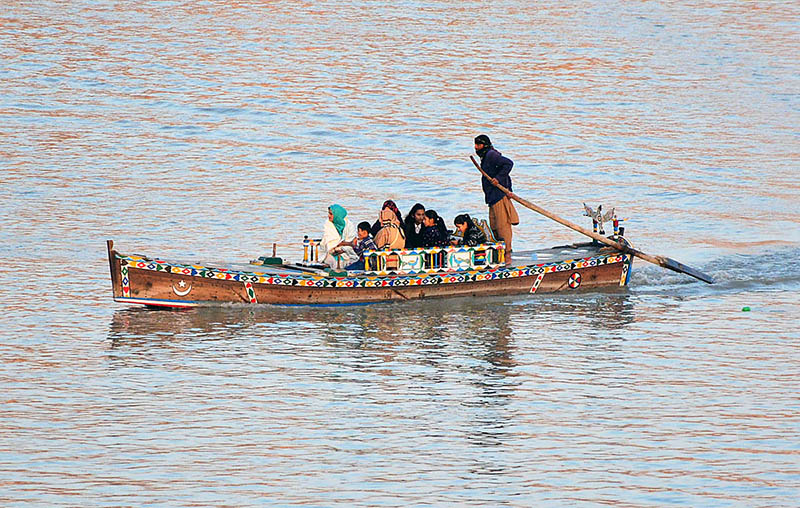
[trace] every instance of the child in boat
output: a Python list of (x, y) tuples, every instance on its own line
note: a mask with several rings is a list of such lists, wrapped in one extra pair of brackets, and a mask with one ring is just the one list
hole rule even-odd
[(328, 219), (325, 225), (322, 239), (320, 243), (320, 251), (326, 253), (323, 262), (327, 264), (334, 269), (346, 266), (356, 261), (358, 257), (355, 253), (351, 245), (339, 246), (344, 242), (352, 242), (356, 237), (356, 231), (351, 222), (346, 218), (347, 212), (344, 208), (337, 204), (332, 204), (328, 210)]
[(454, 218), (455, 227), (462, 233), (461, 239), (454, 239), (452, 242), (453, 245), (462, 246), (475, 246), (483, 244), (487, 242), (486, 236), (480, 228), (476, 226), (474, 222), (468, 214), (460, 214)]
[(352, 247), (356, 255), (358, 255), (358, 260), (344, 268), (347, 270), (364, 270), (365, 267), (364, 252), (370, 250), (378, 250), (370, 234), (370, 224), (364, 220), (363, 222), (359, 223), (357, 230), (357, 238), (350, 242), (342, 242), (340, 246), (348, 245)]
[(378, 249), (403, 249), (405, 246), (405, 233), (401, 226), (401, 223), (397, 217), (398, 212), (387, 207), (382, 210), (380, 217), (381, 227), (375, 236), (374, 241)]
[(443, 219), (439, 216), (435, 210), (428, 209), (425, 213), (425, 217), (423, 222), (425, 227), (422, 232), (422, 247), (426, 248), (433, 247), (443, 247), (449, 245), (449, 232), (446, 227)]

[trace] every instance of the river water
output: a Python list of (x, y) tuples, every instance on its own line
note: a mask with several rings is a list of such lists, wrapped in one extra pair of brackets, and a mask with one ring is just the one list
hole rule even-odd
[[(0, 12), (0, 307), (0, 503), (4, 506), (463, 506), (794, 506), (800, 486), (800, 340), (798, 169), (800, 158), (800, 5), (795, 2), (528, 2), (505, 0), (485, 4), (439, 1), (219, 2), (5, 1)], [(355, 220), (374, 220), (381, 202), (392, 197), (405, 212), (418, 200), (450, 220), (459, 212), (486, 216), (476, 173), (467, 158), (477, 133), (486, 133), (515, 164), (512, 175), (517, 194), (584, 226), (581, 203), (616, 207), (634, 244), (646, 252), (667, 255), (714, 275), (714, 286), (637, 261), (627, 290), (331, 308), (234, 306), (169, 313), (112, 303), (104, 240), (113, 238), (121, 251), (184, 260), (247, 261), (278, 246), (279, 255), (297, 257), (302, 234), (319, 234), (330, 203), (341, 203)], [(575, 233), (522, 209), (514, 248), (533, 248), (580, 240)]]

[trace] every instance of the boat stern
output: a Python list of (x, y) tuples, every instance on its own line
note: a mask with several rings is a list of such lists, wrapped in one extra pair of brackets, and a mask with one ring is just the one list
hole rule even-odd
[(112, 286), (112, 296), (115, 301), (120, 297), (122, 297), (122, 282), (121, 263), (116, 251), (113, 248), (114, 244), (113, 240), (107, 240), (107, 249)]

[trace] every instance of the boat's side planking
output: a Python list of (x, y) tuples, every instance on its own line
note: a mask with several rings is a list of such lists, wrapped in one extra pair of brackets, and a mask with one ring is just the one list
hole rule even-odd
[(251, 272), (172, 263), (141, 257), (119, 255), (109, 245), (109, 260), (111, 265), (114, 299), (123, 302), (174, 307), (184, 307), (212, 303), (254, 303), (320, 305), (367, 303), (461, 296), (481, 296), (535, 293), (626, 285), (630, 274), (631, 256), (615, 252), (553, 262), (479, 270), (421, 274), (366, 276), (362, 274), (336, 277), (297, 273)]

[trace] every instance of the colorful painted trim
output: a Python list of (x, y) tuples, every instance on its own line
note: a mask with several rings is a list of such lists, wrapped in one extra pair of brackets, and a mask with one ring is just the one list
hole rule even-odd
[(632, 257), (628, 255), (623, 255), (623, 261), (624, 265), (622, 269), (620, 281), (620, 286), (625, 286), (628, 284), (631, 270), (630, 270), (632, 262)]
[(123, 297), (130, 297), (130, 285), (128, 264), (124, 262), (121, 265), (121, 283), (122, 287)]
[(541, 271), (534, 282), (530, 292), (532, 294), (536, 293), (537, 290), (544, 277), (545, 273)]
[(246, 293), (250, 303), (254, 303), (252, 304), (258, 303), (256, 297), (253, 286), (252, 282), (249, 282), (249, 281), (244, 283)]
[[(503, 266), (505, 262), (505, 245), (503, 241), (491, 244), (483, 244), (476, 246), (460, 246), (438, 247), (411, 249), (369, 250), (363, 253), (365, 261), (365, 272), (370, 275), (415, 275), (425, 273), (437, 273), (447, 269), (460, 271), (473, 270), (483, 270)], [(444, 266), (437, 265), (440, 261)], [(441, 260), (436, 255), (441, 256)]]
[[(622, 254), (593, 257), (542, 264), (513, 267), (502, 267), (478, 270), (386, 276), (359, 275), (336, 277), (307, 274), (267, 274), (260, 272), (246, 272), (192, 265), (169, 264), (163, 261), (148, 259), (136, 256), (116, 255), (121, 261), (123, 277), (123, 294), (130, 295), (128, 276), (128, 268), (133, 268), (210, 279), (226, 280), (244, 283), (302, 287), (329, 288), (371, 288), (445, 284), (484, 281), (509, 278), (521, 277), (573, 270), (628, 261), (629, 256)], [(255, 292), (250, 297), (250, 291), (254, 288), (245, 286), (252, 302), (255, 297)]]

